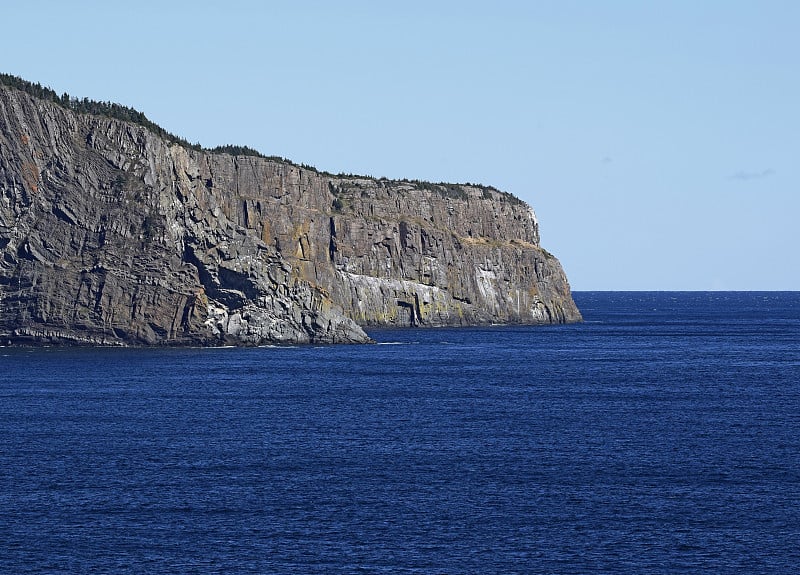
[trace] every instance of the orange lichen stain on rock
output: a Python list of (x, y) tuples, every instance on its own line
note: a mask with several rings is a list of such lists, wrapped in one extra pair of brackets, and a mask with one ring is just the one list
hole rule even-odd
[(208, 306), (208, 298), (205, 291), (204, 287), (200, 286), (194, 293), (194, 298), (201, 306), (206, 307)]
[(311, 224), (308, 220), (293, 227), (293, 240), (296, 242), (295, 257), (299, 259), (307, 260), (313, 258), (312, 247), (310, 242), (309, 235)]
[(295, 278), (301, 280), (309, 284), (315, 285), (317, 280), (316, 273), (316, 269), (314, 262), (306, 260), (300, 260), (294, 268)]
[(38, 189), (39, 171), (37, 166), (31, 162), (25, 162), (22, 166), (22, 177), (27, 188), (33, 193), (38, 193)]
[(263, 220), (262, 225), (262, 229), (261, 238), (264, 243), (268, 245), (272, 243), (270, 222), (267, 220)]
[(20, 139), (22, 144), (26, 146), (29, 145), (30, 139), (27, 135), (23, 134)]

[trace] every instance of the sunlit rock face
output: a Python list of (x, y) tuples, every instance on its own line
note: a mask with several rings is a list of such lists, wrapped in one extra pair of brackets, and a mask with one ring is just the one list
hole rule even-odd
[(140, 125), (96, 115), (78, 113), (13, 88), (0, 88), (0, 339), (13, 342), (142, 345), (200, 345), (370, 341), (360, 326), (435, 326), (495, 323), (561, 323), (581, 320), (560, 263), (539, 245), (538, 224), (532, 209), (514, 197), (489, 187), (335, 176), (280, 160), (194, 150), (159, 136)]

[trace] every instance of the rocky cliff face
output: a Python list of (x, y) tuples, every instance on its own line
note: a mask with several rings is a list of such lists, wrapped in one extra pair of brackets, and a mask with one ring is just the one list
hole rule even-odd
[(580, 320), (559, 262), (539, 246), (538, 226), (532, 209), (512, 196), (485, 187), (429, 184), (333, 176), (282, 161), (193, 150), (171, 143), (138, 125), (99, 116), (77, 113), (12, 88), (0, 87), (0, 340), (31, 342), (81, 342), (95, 344), (260, 344), (274, 342), (354, 342), (369, 341), (359, 325), (462, 325), (493, 322), (556, 323)]

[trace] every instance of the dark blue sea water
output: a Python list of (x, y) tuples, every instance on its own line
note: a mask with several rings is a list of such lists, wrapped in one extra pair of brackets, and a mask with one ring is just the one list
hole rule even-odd
[(384, 345), (245, 349), (0, 349), (0, 573), (797, 573), (800, 556), (800, 293), (582, 293), (575, 294), (587, 322), (575, 326), (379, 331), (371, 334)]

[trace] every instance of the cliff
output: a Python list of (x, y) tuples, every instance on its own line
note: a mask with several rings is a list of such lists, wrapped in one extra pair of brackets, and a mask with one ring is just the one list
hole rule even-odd
[(148, 126), (76, 110), (11, 87), (0, 86), (0, 341), (43, 343), (217, 345), (280, 342), (361, 342), (369, 339), (360, 326), (435, 326), (492, 323), (561, 323), (581, 320), (559, 262), (539, 246), (538, 225), (532, 208), (508, 194), (483, 186), (450, 185), (331, 175), (277, 159), (213, 152), (184, 145)]

